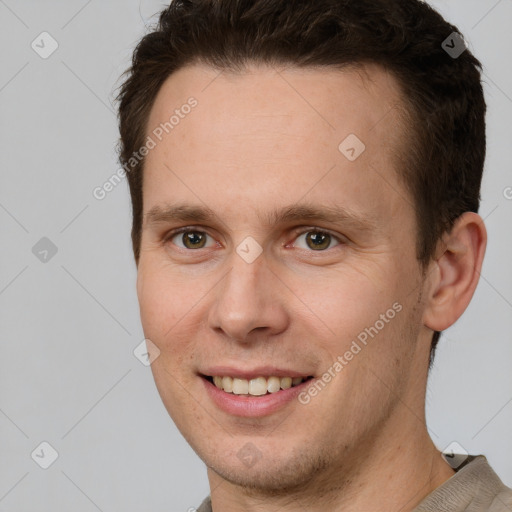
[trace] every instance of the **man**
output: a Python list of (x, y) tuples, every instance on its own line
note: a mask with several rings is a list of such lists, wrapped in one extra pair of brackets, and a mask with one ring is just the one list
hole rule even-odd
[(444, 458), (427, 433), (425, 421), (425, 394), (428, 371), (440, 333), (460, 318), (474, 294), (486, 247), (486, 229), (477, 211), (485, 150), (485, 108), (478, 61), (465, 47), (461, 35), (425, 3), (414, 0), (177, 0), (161, 13), (158, 28), (140, 41), (120, 94), (120, 158), (128, 175), (133, 209), (132, 242), (138, 269), (137, 293), (154, 376), (162, 401), (184, 437), (207, 465), (211, 493), (199, 511), (455, 511), (512, 510), (512, 491), (501, 482), (483, 456)]

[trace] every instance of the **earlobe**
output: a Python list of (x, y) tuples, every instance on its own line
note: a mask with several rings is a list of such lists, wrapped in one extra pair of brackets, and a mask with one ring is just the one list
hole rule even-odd
[(466, 309), (475, 291), (479, 279), (487, 241), (487, 235), (483, 220), (478, 214), (471, 212), (466, 212), (457, 219), (451, 231), (445, 234), (440, 244), (441, 252), (432, 263), (434, 267), (431, 271), (430, 286), (423, 318), (423, 322), (425, 326), (435, 331), (442, 331), (453, 325)]

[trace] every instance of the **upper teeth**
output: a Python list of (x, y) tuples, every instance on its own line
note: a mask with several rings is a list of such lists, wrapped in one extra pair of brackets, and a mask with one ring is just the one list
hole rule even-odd
[(229, 376), (214, 376), (213, 381), (216, 387), (230, 393), (239, 395), (244, 394), (259, 396), (269, 393), (274, 393), (282, 389), (288, 389), (301, 383), (304, 379), (301, 377), (291, 378), (293, 377), (277, 377), (273, 376), (268, 378), (260, 377), (249, 380), (245, 379), (233, 378)]

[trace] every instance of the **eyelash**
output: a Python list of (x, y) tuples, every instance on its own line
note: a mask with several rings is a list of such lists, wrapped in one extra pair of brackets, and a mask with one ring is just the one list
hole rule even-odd
[[(316, 227), (310, 227), (305, 229), (299, 230), (294, 231), (294, 238), (297, 238), (302, 235), (308, 233), (314, 233), (327, 234), (333, 239), (340, 243), (338, 245), (342, 245), (346, 244), (346, 240), (341, 239), (340, 237), (332, 233), (328, 230), (323, 229)], [(193, 232), (198, 232), (205, 235), (212, 237), (207, 232), (202, 229), (198, 227), (192, 226), (186, 226), (172, 231), (166, 234), (163, 239), (163, 243), (166, 244), (173, 238), (177, 235), (182, 233)], [(336, 247), (323, 250), (315, 251), (311, 250), (310, 252), (325, 252), (339, 246), (334, 246)], [(192, 251), (196, 251), (199, 249), (184, 249), (180, 247), (178, 248), (181, 249), (192, 252)]]

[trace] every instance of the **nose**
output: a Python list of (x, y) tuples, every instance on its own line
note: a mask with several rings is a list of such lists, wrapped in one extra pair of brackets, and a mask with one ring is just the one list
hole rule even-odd
[(235, 252), (230, 260), (231, 268), (215, 289), (215, 294), (209, 314), (209, 327), (233, 341), (244, 344), (254, 343), (258, 340), (266, 339), (285, 330), (288, 324), (289, 319), (285, 304), (290, 304), (290, 298), (287, 299), (288, 288), (276, 277), (276, 271), (271, 269), (264, 252), (254, 261), (249, 264)]

